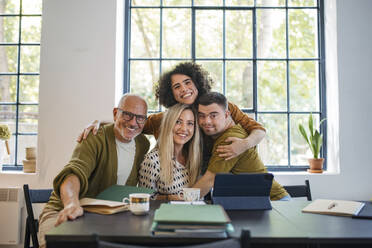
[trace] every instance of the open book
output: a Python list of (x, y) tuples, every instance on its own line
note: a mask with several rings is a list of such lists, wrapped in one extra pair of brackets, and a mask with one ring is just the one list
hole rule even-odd
[(129, 205), (130, 204), (116, 201), (103, 200), (90, 198), (82, 198), (80, 201), (80, 205), (82, 206), (85, 211), (90, 212), (101, 214), (112, 214), (124, 211), (129, 210)]
[(339, 200), (335, 200), (317, 199), (302, 209), (302, 212), (309, 213), (326, 214), (330, 215), (347, 216), (358, 216), (359, 212), (361, 211), (365, 204), (365, 203), (354, 201)]
[(152, 194), (155, 190), (140, 187), (121, 185), (112, 185), (97, 195), (96, 199), (92, 198), (84, 198), (80, 200), (80, 204), (85, 211), (90, 212), (102, 214), (112, 214), (124, 211), (129, 210), (129, 204), (122, 202), (122, 198), (129, 197), (129, 194), (134, 193), (145, 193)]

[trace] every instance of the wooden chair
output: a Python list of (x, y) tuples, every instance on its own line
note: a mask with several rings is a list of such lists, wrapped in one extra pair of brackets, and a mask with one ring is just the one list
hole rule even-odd
[[(242, 230), (240, 238), (241, 239), (231, 238), (217, 241), (208, 243), (192, 245), (180, 246), (161, 246), (163, 248), (249, 248), (250, 246), (250, 231), (248, 230)], [(160, 246), (149, 246), (134, 245), (114, 243), (100, 240), (98, 235), (94, 234), (94, 238), (96, 239), (97, 244), (96, 248), (151, 248), (149, 247), (156, 248), (156, 247), (160, 248)]]
[(309, 201), (312, 201), (312, 198), (310, 188), (309, 180), (305, 180), (305, 184), (303, 185), (294, 185), (284, 186), (284, 187), (291, 197), (295, 198), (300, 197), (307, 197), (308, 202)]
[(23, 187), (26, 206), (27, 213), (26, 226), (24, 245), (24, 248), (31, 248), (30, 243), (30, 236), (32, 239), (33, 248), (37, 248), (39, 247), (38, 238), (37, 240), (38, 224), (38, 220), (34, 218), (32, 203), (47, 203), (52, 192), (52, 189), (35, 189), (33, 190), (29, 189), (29, 188), (28, 184), (24, 184)]

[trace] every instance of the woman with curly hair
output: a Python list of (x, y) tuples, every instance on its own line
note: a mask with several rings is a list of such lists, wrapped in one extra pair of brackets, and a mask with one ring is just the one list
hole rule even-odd
[[(210, 91), (213, 81), (210, 77), (208, 72), (199, 65), (193, 62), (183, 62), (178, 64), (172, 69), (161, 76), (156, 87), (156, 97), (161, 105), (168, 108), (178, 103), (188, 104), (196, 107), (198, 99), (201, 95)], [(257, 145), (265, 136), (265, 129), (257, 122), (244, 113), (234, 104), (229, 102), (228, 107), (235, 124), (239, 124), (248, 132), (249, 136), (245, 139), (241, 139), (232, 137), (225, 140), (230, 145), (220, 146), (217, 150), (222, 158), (229, 159), (234, 158), (249, 149)], [(161, 121), (163, 117), (163, 112), (151, 114), (145, 124), (143, 131), (144, 134), (153, 134), (157, 140), (159, 136)], [(77, 139), (79, 142), (87, 137), (92, 128), (94, 135), (97, 131), (100, 123), (95, 121), (85, 129)]]

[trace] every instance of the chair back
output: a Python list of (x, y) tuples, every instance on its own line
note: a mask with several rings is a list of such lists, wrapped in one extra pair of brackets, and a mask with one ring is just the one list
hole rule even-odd
[(309, 201), (312, 201), (312, 199), (310, 187), (309, 180), (305, 180), (305, 184), (303, 185), (296, 185), (284, 186), (284, 187), (291, 197), (295, 198), (298, 197), (307, 197), (308, 202)]
[(38, 221), (34, 216), (33, 210), (32, 203), (47, 203), (52, 192), (52, 189), (35, 189), (33, 190), (29, 189), (29, 188), (28, 184), (24, 184), (23, 187), (27, 213), (26, 226), (24, 245), (25, 248), (30, 248), (30, 236), (32, 239), (33, 248), (37, 248), (39, 247), (38, 238), (37, 240), (38, 225)]

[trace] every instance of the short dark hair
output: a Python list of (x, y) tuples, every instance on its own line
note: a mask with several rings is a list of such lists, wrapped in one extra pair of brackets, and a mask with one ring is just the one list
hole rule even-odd
[(160, 78), (156, 86), (156, 97), (161, 105), (168, 108), (178, 103), (174, 98), (171, 86), (171, 79), (172, 75), (178, 74), (182, 74), (190, 77), (196, 87), (198, 91), (198, 95), (196, 99), (195, 104), (196, 104), (199, 97), (204, 94), (210, 91), (213, 81), (208, 72), (199, 65), (193, 62), (184, 62), (178, 64), (171, 70), (163, 74)]
[(219, 105), (224, 109), (227, 110), (228, 106), (227, 99), (223, 94), (216, 92), (208, 92), (200, 97), (198, 101), (199, 104), (205, 106), (215, 103)]

